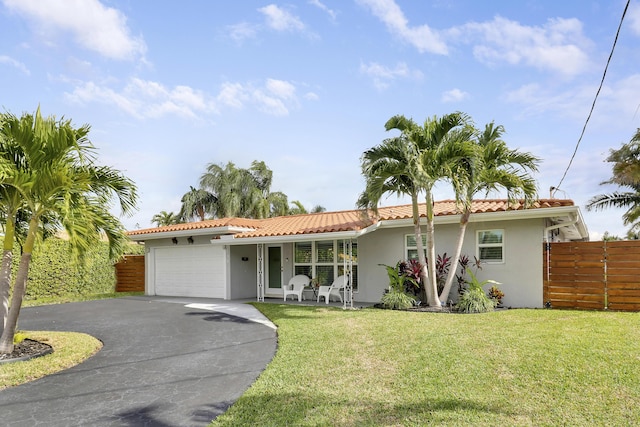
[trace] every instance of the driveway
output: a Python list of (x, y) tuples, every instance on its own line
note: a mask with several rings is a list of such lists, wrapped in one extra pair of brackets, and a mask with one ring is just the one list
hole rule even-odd
[(22, 309), (19, 326), (23, 330), (49, 330), (85, 332), (104, 342), (102, 350), (80, 365), (30, 383), (0, 391), (0, 421), (3, 426), (204, 426), (228, 408), (255, 380), (276, 353), (276, 331), (272, 324), (251, 306), (218, 300), (153, 297), (128, 297), (123, 298), (27, 308)]

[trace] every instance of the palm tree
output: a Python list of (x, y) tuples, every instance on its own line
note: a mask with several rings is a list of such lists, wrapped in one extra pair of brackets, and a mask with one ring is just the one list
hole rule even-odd
[(617, 150), (611, 149), (606, 161), (613, 163), (613, 176), (608, 180), (601, 183), (601, 185), (614, 184), (622, 188), (627, 188), (629, 191), (615, 191), (609, 194), (600, 194), (590, 199), (586, 206), (587, 210), (602, 210), (609, 207), (626, 208), (627, 210), (622, 217), (624, 225), (631, 225), (630, 232), (640, 231), (640, 129), (637, 129), (629, 143), (624, 144)]
[(430, 306), (440, 307), (435, 278), (435, 254), (428, 261), (423, 247), (421, 220), (419, 209), (419, 196), (425, 192), (427, 203), (427, 219), (431, 221), (431, 225), (428, 229), (427, 244), (434, 247), (433, 232), (433, 211), (431, 191), (436, 182), (444, 177), (444, 158), (439, 154), (449, 152), (439, 144), (450, 142), (444, 137), (457, 127), (465, 124), (466, 116), (459, 114), (445, 116), (439, 119), (426, 120), (424, 127), (417, 125), (414, 121), (403, 116), (394, 116), (384, 125), (387, 130), (397, 129), (401, 131), (400, 136), (387, 139), (381, 144), (365, 152), (362, 158), (362, 171), (366, 181), (366, 186), (357, 203), (361, 209), (371, 209), (375, 215), (377, 211), (377, 205), (383, 195), (389, 193), (400, 195), (407, 195), (411, 198), (413, 223), (419, 261), (422, 266), (421, 278), (423, 285), (421, 298), (428, 301)]
[[(504, 132), (503, 125), (496, 126), (493, 122), (486, 125), (484, 131), (479, 133), (473, 145), (473, 156), (466, 161), (459, 161), (453, 170), (453, 184), (456, 195), (456, 199), (462, 210), (459, 226), (457, 244), (450, 264), (456, 266), (459, 261), (467, 225), (471, 214), (471, 206), (475, 195), (481, 192), (489, 193), (496, 190), (503, 189), (507, 190), (507, 197), (510, 202), (523, 198), (526, 205), (532, 202), (537, 195), (537, 188), (535, 180), (530, 176), (529, 172), (536, 172), (540, 160), (532, 154), (509, 149), (506, 144), (501, 138)], [(440, 296), (440, 301), (447, 301), (457, 269), (451, 267)]]
[[(366, 188), (358, 202), (358, 206), (370, 208), (374, 210), (382, 195), (388, 192), (409, 195), (412, 202), (412, 214), (419, 262), (423, 265), (422, 276), (425, 295), (429, 305), (433, 307), (441, 307), (437, 290), (435, 260), (434, 216), (432, 191), (437, 181), (454, 178), (453, 170), (456, 163), (469, 156), (468, 141), (473, 133), (470, 123), (470, 118), (465, 114), (457, 112), (427, 119), (422, 126), (401, 115), (393, 116), (385, 125), (387, 131), (395, 129), (401, 132), (399, 137), (386, 140), (379, 146), (364, 153), (362, 167), (366, 182)], [(425, 198), (427, 257), (422, 245), (421, 219), (419, 211), (419, 197), (423, 193)]]
[(290, 215), (307, 214), (308, 212), (304, 206), (300, 201), (296, 200), (295, 200), (290, 203), (295, 206), (290, 208), (289, 207), (288, 214)]
[(311, 213), (321, 213), (326, 212), (326, 208), (321, 205), (316, 205), (311, 209)]
[(157, 227), (167, 226), (179, 223), (181, 218), (180, 214), (176, 214), (173, 212), (167, 212), (163, 210), (159, 213), (154, 215), (151, 222), (156, 224)]
[[(197, 189), (191, 186), (190, 189), (181, 199), (182, 205), (181, 210), (176, 219), (176, 223), (180, 219), (187, 221), (194, 219), (204, 221), (206, 213), (214, 211), (218, 201), (216, 196), (203, 189)], [(151, 222), (156, 222), (153, 218)]]
[(285, 215), (288, 211), (288, 204), (287, 197), (283, 192), (270, 192), (273, 173), (264, 162), (253, 161), (249, 169), (237, 168), (234, 163), (229, 162), (224, 166), (216, 164), (209, 164), (205, 173), (201, 176), (200, 187), (214, 195), (217, 199), (213, 216), (219, 217), (268, 218), (266, 217)]
[(89, 130), (88, 124), (75, 130), (70, 121), (58, 120), (53, 117), (42, 118), (39, 107), (34, 115), (26, 114), (19, 118), (7, 113), (0, 129), (3, 147), (13, 150), (17, 155), (12, 162), (5, 156), (0, 159), (0, 175), (2, 186), (12, 187), (20, 194), (22, 206), (29, 215), (28, 219), (29, 225), (13, 287), (13, 293), (8, 315), (0, 340), (0, 353), (11, 353), (13, 349), (13, 339), (23, 298), (26, 290), (29, 266), (37, 235), (44, 219), (48, 218), (65, 229), (72, 245), (74, 258), (81, 262), (85, 252), (104, 236), (108, 240), (110, 257), (115, 260), (124, 252), (127, 241), (124, 227), (108, 210), (115, 195), (123, 214), (130, 214), (135, 208), (137, 198), (135, 184), (119, 172), (107, 167), (95, 165), (95, 150), (87, 137)]

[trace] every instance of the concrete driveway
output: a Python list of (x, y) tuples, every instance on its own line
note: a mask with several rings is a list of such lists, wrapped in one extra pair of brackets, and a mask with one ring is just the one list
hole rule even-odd
[(0, 391), (0, 419), (3, 426), (198, 426), (205, 425), (228, 408), (255, 380), (276, 353), (276, 331), (272, 324), (251, 306), (217, 300), (152, 297), (128, 297), (116, 299), (27, 308), (22, 309), (19, 326), (23, 330), (52, 330), (85, 332), (101, 340), (105, 346), (96, 355), (76, 367), (30, 383)]

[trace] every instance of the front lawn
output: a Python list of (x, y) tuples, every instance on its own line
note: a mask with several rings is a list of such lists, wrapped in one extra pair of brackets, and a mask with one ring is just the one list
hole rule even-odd
[(367, 309), (355, 311), (327, 308), (271, 304), (254, 304), (278, 326), (278, 352), (273, 360), (250, 389), (225, 413), (214, 422), (214, 426), (258, 425), (265, 426), (301, 425), (314, 426), (322, 425), (345, 426), (493, 425), (537, 426), (544, 425), (634, 425), (640, 418), (640, 313), (588, 312), (545, 310), (511, 310), (475, 315), (420, 313)]

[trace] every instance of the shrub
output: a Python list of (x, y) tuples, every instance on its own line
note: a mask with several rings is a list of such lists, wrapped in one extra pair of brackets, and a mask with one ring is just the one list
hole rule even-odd
[(491, 311), (495, 308), (494, 301), (487, 296), (482, 289), (473, 288), (464, 291), (456, 306), (459, 312), (466, 313), (483, 313)]
[(407, 309), (413, 306), (415, 301), (414, 297), (411, 296), (402, 291), (392, 289), (392, 290), (384, 294), (381, 301), (384, 307), (388, 309)]
[(488, 297), (483, 290), (483, 286), (489, 283), (497, 285), (499, 283), (493, 280), (487, 280), (480, 282), (472, 271), (468, 267), (466, 271), (470, 278), (468, 282), (469, 288), (463, 292), (457, 304), (458, 311), (465, 313), (482, 313), (492, 311), (496, 305), (496, 301)]
[[(108, 243), (100, 242), (90, 249), (85, 256), (85, 264), (80, 266), (73, 263), (70, 256), (70, 245), (67, 240), (52, 237), (38, 243), (34, 249), (32, 261), (29, 270), (28, 283), (25, 298), (29, 300), (73, 294), (98, 294), (115, 292), (115, 269), (108, 256)], [(16, 274), (20, 257), (20, 249), (17, 244), (14, 249), (13, 262), (13, 274)], [(131, 244), (127, 252), (134, 253), (144, 252), (144, 246)]]

